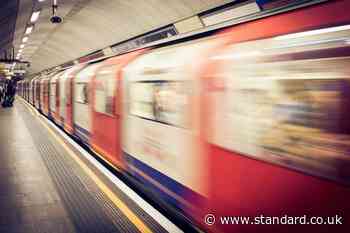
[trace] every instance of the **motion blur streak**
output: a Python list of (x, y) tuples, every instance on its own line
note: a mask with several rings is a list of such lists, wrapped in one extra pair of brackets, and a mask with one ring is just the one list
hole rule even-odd
[(205, 224), (204, 216), (281, 216), (286, 214), (290, 216), (342, 216), (345, 220), (349, 218), (350, 203), (348, 199), (350, 192), (350, 91), (350, 13), (350, 0), (333, 0), (233, 26), (212, 36), (197, 37), (139, 50), (96, 62), (84, 63), (19, 83), (19, 94), (72, 136), (99, 153), (106, 160), (122, 171), (150, 197), (172, 211), (179, 211), (196, 224), (211, 232), (339, 232), (350, 227), (346, 221), (341, 225), (240, 225)]

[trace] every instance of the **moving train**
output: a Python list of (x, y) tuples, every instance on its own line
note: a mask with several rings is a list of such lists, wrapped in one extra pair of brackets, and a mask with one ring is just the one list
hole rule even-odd
[[(129, 174), (154, 193), (151, 198), (164, 201), (178, 210), (209, 231), (231, 231), (236, 230), (244, 232), (267, 231), (285, 232), (308, 229), (312, 232), (335, 232), (338, 227), (345, 227), (350, 208), (349, 200), (350, 192), (350, 16), (350, 0), (333, 0), (232, 26), (211, 36), (141, 49), (106, 59), (80, 64), (18, 83), (19, 95), (72, 136), (78, 139), (119, 170)], [(221, 224), (218, 218), (222, 216), (286, 216), (341, 216), (345, 222), (340, 226), (330, 224), (301, 226), (242, 224)], [(217, 222), (213, 224), (203, 221), (209, 212), (217, 216)]]

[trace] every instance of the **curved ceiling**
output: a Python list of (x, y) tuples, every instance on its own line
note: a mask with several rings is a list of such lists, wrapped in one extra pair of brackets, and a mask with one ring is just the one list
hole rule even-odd
[(19, 8), (14, 41), (14, 45), (17, 51), (22, 41), (26, 26), (30, 18), (32, 11), (38, 9), (42, 9), (39, 19), (23, 51), (23, 60), (31, 62), (30, 73), (35, 73), (80, 57), (95, 51), (150, 31), (170, 24), (232, 1), (233, 0), (58, 0), (59, 7), (57, 12), (63, 19), (63, 23), (59, 24), (52, 24), (49, 20), (51, 16), (51, 1), (47, 0), (41, 3), (35, 1), (25, 0), (21, 0)]

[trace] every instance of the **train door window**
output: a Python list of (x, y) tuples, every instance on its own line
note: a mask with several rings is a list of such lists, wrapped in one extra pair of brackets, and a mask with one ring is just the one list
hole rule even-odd
[(136, 82), (131, 84), (130, 89), (130, 114), (143, 118), (153, 120), (162, 123), (176, 126), (184, 128), (188, 128), (187, 114), (186, 114), (188, 106), (188, 86), (186, 82), (170, 81), (156, 81), (154, 82)]
[(96, 76), (95, 87), (95, 105), (94, 107), (96, 112), (98, 112), (113, 116), (115, 112), (115, 104), (114, 100), (116, 93), (116, 80), (115, 67), (113, 66), (107, 66), (105, 67), (104, 67), (98, 72)]
[(153, 83), (149, 82), (135, 82), (137, 83), (132, 83), (130, 86), (130, 106), (130, 114), (144, 118), (154, 120), (156, 120), (153, 108), (154, 102), (153, 94), (154, 90), (154, 88)]
[(76, 102), (83, 104), (88, 104), (89, 100), (88, 99), (88, 83), (80, 82), (81, 83), (76, 83), (75, 92), (75, 98)]

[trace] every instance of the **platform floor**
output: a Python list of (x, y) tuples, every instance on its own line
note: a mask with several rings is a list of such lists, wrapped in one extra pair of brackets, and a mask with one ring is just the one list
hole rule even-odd
[(146, 209), (131, 198), (119, 187), (114, 184), (100, 173), (93, 165), (88, 163), (77, 150), (65, 143), (63, 138), (58, 133), (55, 135), (51, 125), (47, 122), (34, 110), (21, 100), (16, 100), (13, 108), (0, 109), (0, 232), (10, 233), (15, 232), (30, 232), (65, 233), (76, 232), (81, 233), (146, 232), (182, 232), (175, 226), (165, 227), (164, 220), (155, 218), (148, 214)]

